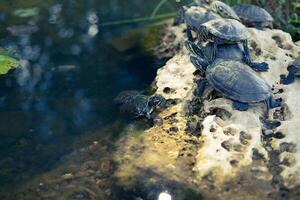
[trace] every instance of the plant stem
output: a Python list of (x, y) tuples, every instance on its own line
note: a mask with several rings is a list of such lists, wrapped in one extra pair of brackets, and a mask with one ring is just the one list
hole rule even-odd
[(101, 23), (100, 26), (106, 26), (117, 25), (126, 24), (142, 22), (157, 20), (168, 18), (170, 18), (176, 16), (177, 13), (173, 12), (174, 13), (170, 13), (158, 15), (154, 17), (150, 17), (152, 16), (130, 19), (120, 20), (107, 22)]
[(157, 6), (156, 6), (151, 15), (151, 18), (154, 18), (158, 11), (159, 11), (160, 7), (164, 5), (168, 0), (161, 0)]

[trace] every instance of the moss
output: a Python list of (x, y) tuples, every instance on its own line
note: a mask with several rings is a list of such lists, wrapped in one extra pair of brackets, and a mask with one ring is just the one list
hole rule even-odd
[(203, 199), (202, 195), (198, 192), (195, 192), (197, 191), (191, 189), (187, 189), (184, 193), (185, 193), (184, 196), (183, 200), (201, 200)]
[(141, 39), (140, 44), (142, 48), (145, 52), (152, 53), (153, 53), (153, 49), (158, 45), (160, 40), (163, 28), (163, 25), (161, 24), (157, 25), (155, 25), (148, 28), (143, 35)]

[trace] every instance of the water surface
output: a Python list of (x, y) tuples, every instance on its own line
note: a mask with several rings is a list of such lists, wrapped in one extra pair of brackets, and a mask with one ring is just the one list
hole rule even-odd
[[(123, 120), (112, 100), (120, 91), (128, 89), (143, 90), (149, 87), (155, 76), (157, 68), (162, 65), (163, 61), (158, 60), (139, 42), (139, 38), (130, 37), (125, 46), (117, 38), (124, 38), (128, 32), (148, 28), (150, 23), (138, 23), (102, 27), (100, 23), (115, 20), (148, 16), (152, 11), (159, 1), (152, 1), (132, 0), (128, 1), (114, 0), (109, 1), (81, 0), (77, 1), (67, 0), (62, 1), (54, 0), (37, 0), (31, 1), (13, 0), (0, 2), (1, 39), (0, 43), (1, 47), (15, 52), (16, 57), (20, 59), (20, 67), (6, 75), (0, 77), (0, 173), (0, 196), (17, 188), (29, 181), (35, 176), (42, 174), (54, 168), (61, 158), (76, 148), (73, 144), (79, 139), (92, 137), (89, 133), (117, 123), (119, 128), (106, 133), (118, 137), (127, 122)], [(174, 1), (163, 6), (160, 12), (175, 12), (179, 5)]]

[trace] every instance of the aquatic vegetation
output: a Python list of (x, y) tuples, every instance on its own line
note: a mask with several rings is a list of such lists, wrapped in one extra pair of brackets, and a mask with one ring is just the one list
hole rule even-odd
[(16, 59), (6, 55), (0, 55), (0, 74), (2, 75), (8, 73), (9, 70), (17, 67), (18, 65), (18, 61)]
[(14, 11), (13, 13), (14, 15), (22, 18), (33, 17), (38, 15), (39, 13), (39, 11), (40, 9), (36, 7), (32, 7), (34, 8), (20, 8)]

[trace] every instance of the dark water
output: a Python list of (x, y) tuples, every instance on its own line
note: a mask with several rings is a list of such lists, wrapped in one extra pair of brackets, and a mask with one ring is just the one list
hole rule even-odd
[[(122, 119), (111, 100), (122, 90), (130, 89), (145, 90), (153, 80), (157, 69), (163, 62), (158, 60), (143, 48), (141, 44), (137, 43), (134, 37), (129, 40), (130, 48), (120, 49), (110, 43), (116, 38), (124, 37), (130, 31), (140, 28), (147, 28), (148, 23), (111, 26), (101, 27), (101, 22), (130, 18), (148, 16), (159, 1), (132, 0), (128, 1), (116, 0), (107, 1), (101, 0), (66, 0), (62, 1), (54, 0), (37, 0), (33, 1), (13, 0), (5, 0), (0, 2), (0, 17), (1, 23), (0, 38), (0, 47), (15, 51), (15, 55), (20, 59), (20, 67), (6, 75), (0, 77), (0, 186), (0, 193), (12, 191), (36, 175), (41, 174), (52, 169), (60, 158), (72, 150), (72, 143), (80, 137), (89, 137), (88, 133), (114, 123)], [(179, 4), (172, 1), (162, 8), (162, 12), (175, 11)], [(15, 12), (21, 8), (32, 8), (24, 11)], [(117, 40), (117, 47), (123, 45)]]

